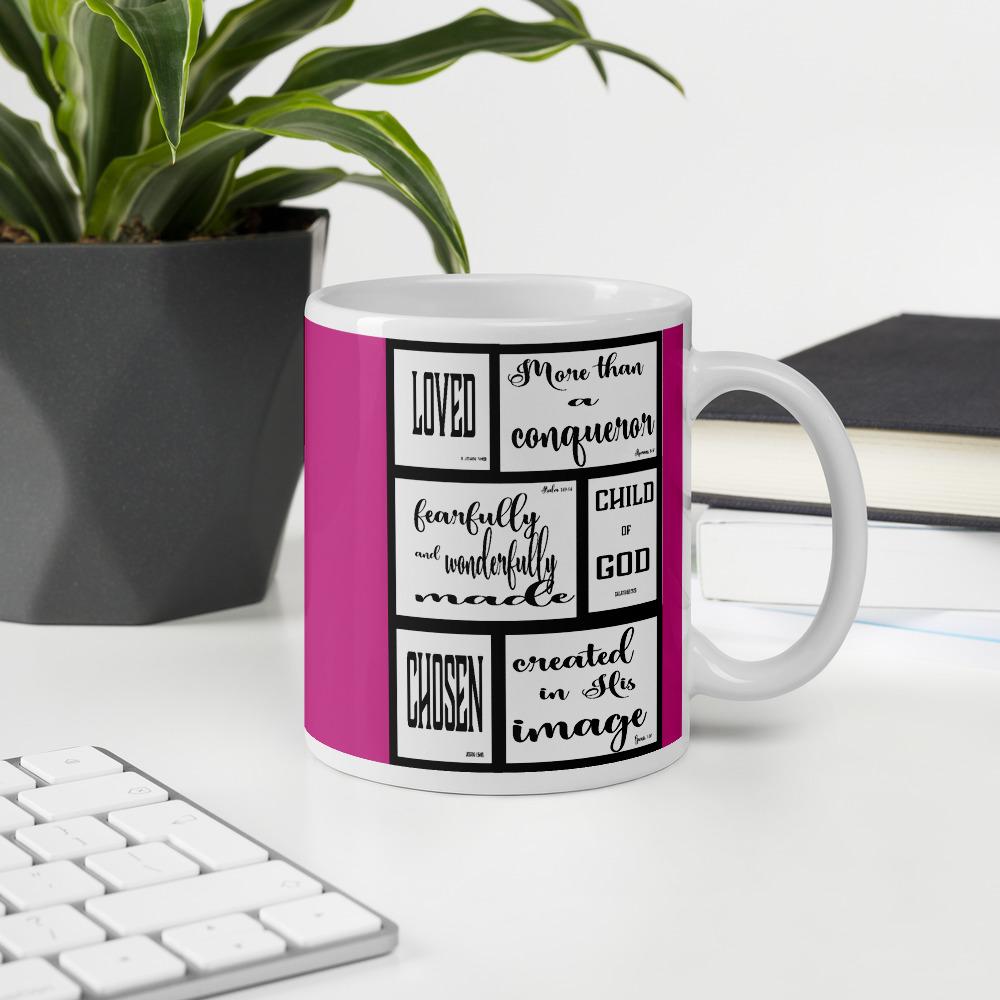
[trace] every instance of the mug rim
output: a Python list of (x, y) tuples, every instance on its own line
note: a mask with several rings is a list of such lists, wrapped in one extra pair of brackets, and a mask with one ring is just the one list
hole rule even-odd
[(627, 335), (665, 329), (686, 320), (692, 304), (687, 294), (664, 286), (639, 281), (567, 275), (479, 273), (473, 274), (436, 274), (372, 279), (331, 285), (314, 292), (306, 302), (305, 319), (327, 328), (371, 337), (421, 341), (484, 342), (484, 338), (510, 342), (561, 342)]

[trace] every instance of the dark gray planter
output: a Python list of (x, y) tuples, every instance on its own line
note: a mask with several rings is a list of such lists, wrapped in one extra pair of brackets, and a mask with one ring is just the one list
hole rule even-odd
[(141, 245), (0, 245), (0, 618), (23, 623), (142, 624), (257, 602), (267, 592), (285, 520), (302, 467), (302, 313), (305, 297), (318, 284), (328, 219), (321, 213), (286, 210), (274, 221), (288, 230), (227, 239)]

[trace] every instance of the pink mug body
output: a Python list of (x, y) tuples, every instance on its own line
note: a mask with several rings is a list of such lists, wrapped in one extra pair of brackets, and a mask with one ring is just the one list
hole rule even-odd
[(688, 625), (688, 427), (684, 403), (685, 365), (689, 345), (690, 301), (680, 293), (633, 283), (507, 276), (439, 277), (366, 282), (324, 289), (310, 298), (306, 312), (306, 649), (305, 722), (308, 744), (321, 759), (352, 775), (438, 791), (505, 793), (557, 791), (598, 786), (651, 773), (681, 756), (688, 741), (683, 649)]

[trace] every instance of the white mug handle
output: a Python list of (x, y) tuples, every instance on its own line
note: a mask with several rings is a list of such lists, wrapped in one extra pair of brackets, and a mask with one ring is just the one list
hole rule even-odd
[(769, 397), (787, 409), (807, 432), (819, 456), (831, 499), (833, 551), (827, 586), (818, 612), (804, 635), (786, 651), (767, 659), (752, 662), (727, 655), (699, 631), (693, 629), (689, 648), (689, 692), (730, 699), (748, 700), (769, 698), (791, 691), (815, 677), (835, 655), (847, 634), (859, 606), (867, 562), (867, 519), (865, 494), (857, 460), (840, 419), (825, 397), (805, 378), (786, 365), (754, 355), (732, 352), (705, 352), (691, 351), (687, 418), (692, 422), (707, 404), (722, 393), (734, 390), (751, 390)]

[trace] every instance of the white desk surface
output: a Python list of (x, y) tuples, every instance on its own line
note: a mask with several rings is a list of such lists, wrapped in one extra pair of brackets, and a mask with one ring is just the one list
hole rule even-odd
[[(1000, 645), (858, 625), (832, 666), (808, 687), (770, 703), (742, 704), (695, 700), (691, 750), (672, 768), (630, 784), (567, 795), (512, 798), (456, 797), (404, 790), (345, 777), (314, 760), (302, 744), (302, 533), (298, 514), (291, 523), (275, 590), (262, 606), (159, 626), (133, 629), (0, 627), (0, 758), (76, 744), (106, 746), (398, 920), (402, 943), (392, 956), (243, 993), (250, 1000), (350, 998), (645, 998), (922, 998), (994, 996), (1000, 976), (997, 900), (1000, 896)], [(740, 653), (762, 655), (760, 614), (734, 608), (712, 613), (714, 633)], [(774, 614), (773, 644), (802, 626), (802, 619)]]

